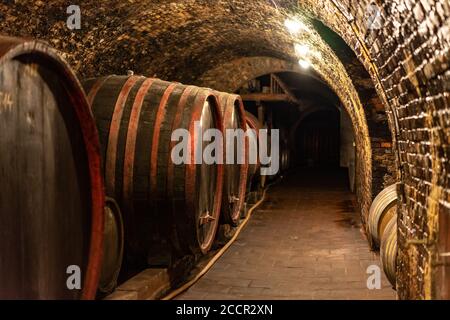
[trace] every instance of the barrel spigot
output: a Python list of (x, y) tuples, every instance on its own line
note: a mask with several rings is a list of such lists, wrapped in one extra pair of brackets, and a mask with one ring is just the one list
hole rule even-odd
[(235, 196), (236, 195), (233, 195), (229, 197), (229, 202), (232, 203), (239, 202), (240, 198)]
[(209, 211), (206, 211), (205, 216), (204, 214), (201, 218), (200, 216), (200, 225), (204, 225), (211, 222), (216, 220), (216, 218), (212, 216), (211, 216)]

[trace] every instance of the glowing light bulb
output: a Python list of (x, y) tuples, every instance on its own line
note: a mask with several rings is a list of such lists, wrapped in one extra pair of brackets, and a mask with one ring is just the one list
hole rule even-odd
[(297, 20), (293, 19), (286, 19), (284, 25), (285, 23), (285, 26), (291, 34), (296, 34), (302, 30), (305, 30), (306, 28), (304, 24)]
[(310, 65), (311, 65), (310, 62), (304, 59), (300, 59), (299, 61), (299, 65), (304, 69), (309, 69)]
[(307, 45), (299, 44), (295, 44), (295, 50), (298, 55), (302, 56), (306, 56), (309, 52), (309, 47)]

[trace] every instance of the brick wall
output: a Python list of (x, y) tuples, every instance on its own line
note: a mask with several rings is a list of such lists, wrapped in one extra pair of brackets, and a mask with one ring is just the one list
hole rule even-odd
[(446, 0), (435, 1), (431, 0), (385, 1), (379, 7), (382, 18), (381, 29), (370, 30), (367, 26), (367, 9), (368, 1), (358, 1), (348, 0), (342, 1), (336, 6), (315, 1), (300, 1), (299, 5), (309, 13), (321, 19), (343, 37), (367, 69), (376, 84), (377, 92), (389, 112), (390, 124), (394, 139), (394, 146), (399, 161), (401, 182), (400, 186), (399, 221), (398, 293), (400, 298), (418, 299), (429, 298), (438, 298), (439, 284), (435, 280), (435, 274), (439, 271), (437, 247), (439, 240), (437, 236), (439, 216), (450, 215), (448, 175), (448, 161), (450, 89), (450, 51), (450, 3)]

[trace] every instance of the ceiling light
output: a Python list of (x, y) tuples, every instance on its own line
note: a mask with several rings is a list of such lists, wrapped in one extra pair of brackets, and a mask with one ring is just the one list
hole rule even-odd
[(306, 29), (305, 25), (299, 21), (295, 19), (286, 19), (284, 24), (285, 24), (286, 27), (291, 34), (296, 34), (301, 30), (302, 30)]
[(302, 56), (306, 56), (309, 52), (309, 47), (307, 45), (299, 44), (295, 44), (295, 50), (298, 55)]
[(304, 69), (309, 69), (310, 65), (311, 65), (310, 62), (304, 59), (300, 59), (299, 61), (299, 65)]

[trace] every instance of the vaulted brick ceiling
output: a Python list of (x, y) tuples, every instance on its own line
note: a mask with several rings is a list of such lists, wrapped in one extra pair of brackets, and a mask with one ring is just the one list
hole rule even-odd
[(13, 7), (0, 4), (5, 20), (1, 21), (2, 32), (10, 35), (31, 36), (46, 39), (65, 54), (66, 58), (81, 76), (93, 76), (114, 73), (122, 74), (129, 70), (148, 75), (155, 75), (164, 79), (192, 83), (204, 73), (220, 63), (241, 57), (256, 56), (267, 56), (296, 61), (292, 46), (292, 38), (283, 25), (288, 9), (294, 7), (295, 1), (277, 1), (255, 0), (251, 1), (201, 0), (153, 1), (144, 0), (124, 1), (115, 0), (111, 1), (83, 1), (81, 5), (82, 21), (82, 29), (73, 32), (67, 29), (65, 22), (68, 16), (65, 10), (71, 1), (46, 1), (20, 2)]
[[(26, 4), (15, 6), (16, 10), (1, 24), (3, 32), (20, 35), (28, 34), (46, 39), (66, 53), (68, 59), (82, 75), (90, 76), (114, 72), (123, 73), (130, 68), (139, 73), (154, 74), (165, 79), (191, 82), (219, 62), (243, 56), (265, 55), (293, 60), (291, 45), (291, 40), (283, 27), (284, 18), (266, 1), (210, 1), (206, 0), (162, 1), (137, 0), (133, 1), (120, 1), (114, 0), (99, 6), (98, 1), (85, 1), (81, 4), (82, 14), (82, 29), (73, 33), (64, 26), (67, 16), (64, 5), (67, 1), (36, 2), (32, 5)], [(23, 24), (23, 28), (17, 29), (17, 24)], [(24, 15), (30, 18), (19, 21)], [(88, 62), (96, 63), (91, 66)], [(8, 23), (15, 19), (13, 24)]]

